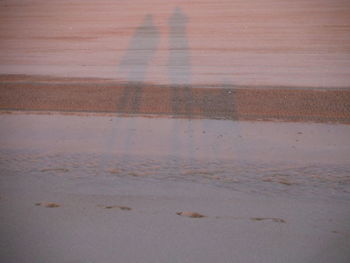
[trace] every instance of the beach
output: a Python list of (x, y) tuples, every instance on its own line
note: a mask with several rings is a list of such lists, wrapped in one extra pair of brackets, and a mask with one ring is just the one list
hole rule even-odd
[(144, 0), (127, 1), (121, 0), (50, 0), (2, 0), (0, 4), (0, 262), (12, 263), (159, 262), (203, 263), (220, 262), (350, 263), (350, 125), (350, 2), (345, 0), (262, 0), (176, 1)]
[(214, 2), (207, 0), (192, 2), (181, 0), (166, 2), (158, 0), (139, 0), (131, 2), (108, 0), (69, 1), (55, 0), (49, 2), (41, 0), (29, 1), (18, 0), (11, 1), (6, 0), (0, 2), (0, 73), (5, 74), (18, 74), (69, 77), (87, 77), (113, 79), (118, 81), (137, 82), (170, 85), (178, 84), (210, 86), (214, 85), (263, 86), (272, 86), (340, 88), (349, 87), (350, 76), (349, 46), (350, 5), (348, 0), (317, 0), (312, 2), (304, 0), (289, 1), (285, 0), (243, 1), (222, 0)]
[(0, 188), (2, 259), (7, 262), (98, 262), (211, 262), (215, 260), (222, 262), (347, 262), (349, 258), (348, 247), (350, 241), (349, 216), (349, 169), (348, 158), (350, 146), (348, 141), (349, 125), (259, 122), (234, 122), (230, 120), (181, 119), (82, 115), (17, 113), (1, 115), (1, 145), (0, 157), (2, 170)]

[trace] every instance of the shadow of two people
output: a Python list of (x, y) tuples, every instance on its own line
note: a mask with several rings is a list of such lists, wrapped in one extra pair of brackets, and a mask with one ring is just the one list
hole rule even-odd
[[(118, 110), (122, 112), (129, 111), (137, 113), (140, 107), (144, 82), (148, 68), (157, 51), (160, 40), (160, 30), (154, 23), (152, 15), (148, 14), (144, 18), (142, 23), (135, 31), (129, 43), (128, 47), (119, 64), (119, 73), (125, 76), (128, 82), (132, 84), (125, 87), (123, 93), (118, 102)], [(188, 16), (177, 6), (168, 20), (169, 30), (169, 54), (168, 61), (166, 65), (169, 82), (172, 89), (172, 101), (178, 101), (180, 96), (178, 85), (189, 85), (191, 81), (191, 66), (190, 51), (187, 34)], [(179, 107), (178, 103), (173, 103), (172, 108), (175, 113), (179, 111)], [(184, 91), (184, 96), (191, 96), (190, 90), (187, 86)], [(186, 105), (187, 110), (191, 110)]]

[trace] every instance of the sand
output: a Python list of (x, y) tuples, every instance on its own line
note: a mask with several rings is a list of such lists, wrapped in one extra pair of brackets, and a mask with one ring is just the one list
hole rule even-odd
[(350, 258), (349, 200), (350, 196), (348, 159), (350, 148), (348, 137), (350, 127), (346, 125), (300, 123), (236, 122), (225, 120), (192, 120), (161, 118), (124, 118), (113, 116), (37, 115), (27, 114), (0, 114), (0, 164), (2, 168), (0, 175), (1, 244), (0, 248), (1, 260), (7, 262), (236, 262), (348, 262)]
[(284, 121), (350, 123), (350, 89), (322, 88), (315, 89), (288, 87), (244, 87), (228, 85), (221, 85), (210, 88), (201, 86), (171, 85), (155, 85), (140, 83), (122, 83), (107, 79), (85, 78), (64, 78), (41, 76), (15, 75), (0, 75), (0, 110), (4, 112), (15, 111), (39, 112), (92, 113), (107, 113), (136, 116), (156, 116), (197, 119), (199, 118), (214, 119), (243, 120), (273, 120)]
[(67, 77), (92, 77), (113, 79), (119, 81), (133, 81), (157, 84), (216, 85), (273, 86), (315, 87), (332, 88), (349, 87), (350, 79), (350, 15), (350, 3), (346, 0), (315, 0), (311, 2), (307, 0), (265, 0), (261, 1), (231, 0), (210, 1), (206, 0), (191, 2), (182, 0), (172, 1), (150, 0), (122, 1), (107, 0), (99, 1), (38, 0), (32, 1), (17, 0), (13, 1), (0, 1), (0, 74), (11, 74), (45, 75)]
[[(348, 263), (350, 259), (349, 158), (350, 154), (349, 97), (350, 69), (350, 2), (345, 0), (295, 0), (257, 0), (183, 1), (138, 0), (132, 1), (2, 0), (0, 7), (0, 261), (8, 263), (158, 262), (292, 262), (333, 262)], [(278, 120), (264, 123), (260, 120)]]

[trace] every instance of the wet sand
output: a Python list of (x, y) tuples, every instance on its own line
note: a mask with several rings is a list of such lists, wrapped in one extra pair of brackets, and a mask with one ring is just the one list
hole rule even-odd
[(73, 1), (62, 0), (10, 1), (0, 1), (0, 74), (13, 74), (44, 75), (66, 77), (89, 77), (113, 79), (119, 81), (145, 82), (154, 84), (219, 85), (260, 86), (277, 86), (337, 88), (349, 87), (350, 79), (350, 3), (346, 0), (316, 0), (311, 2), (307, 0), (265, 0), (261, 1), (229, 0), (212, 1), (206, 0), (191, 2), (181, 0), (168, 2), (157, 0), (115, 1), (111, 0), (95, 1)]
[[(350, 257), (348, 249), (350, 241), (348, 202), (343, 201), (306, 200), (298, 201), (284, 197), (275, 198), (258, 196), (254, 193), (244, 194), (192, 183), (152, 183), (132, 181), (132, 183), (117, 182), (111, 178), (73, 179), (59, 175), (48, 177), (42, 177), (10, 177), (1, 184), (3, 198), (0, 203), (1, 211), (1, 238), (4, 245), (0, 247), (2, 260), (9, 263), (16, 262), (63, 262), (79, 262), (94, 261), (110, 263), (115, 262), (211, 262), (216, 261), (231, 262), (233, 258), (236, 262), (332, 262), (347, 263)], [(183, 211), (198, 213), (205, 217), (194, 218), (177, 215)], [(60, 207), (45, 207), (36, 203), (54, 202)], [(119, 209), (119, 206), (131, 208), (131, 210)]]
[(273, 262), (348, 262), (350, 257), (348, 249), (350, 242), (349, 216), (349, 161), (350, 147), (348, 138), (350, 126), (346, 125), (298, 123), (242, 122), (227, 120), (148, 118), (125, 118), (110, 116), (77, 116), (22, 114), (4, 115), (0, 116), (0, 202), (1, 218), (0, 222), (1, 258), (4, 262), (78, 262), (94, 261), (105, 262), (214, 262)]
[(110, 0), (44, 1), (4, 0), (0, 4), (0, 261), (11, 263), (24, 262), (241, 262), (350, 262), (349, 189), (350, 120), (350, 2), (345, 0), (288, 1), (282, 0), (245, 1), (239, 0), (165, 2), (158, 0), (114, 1)]

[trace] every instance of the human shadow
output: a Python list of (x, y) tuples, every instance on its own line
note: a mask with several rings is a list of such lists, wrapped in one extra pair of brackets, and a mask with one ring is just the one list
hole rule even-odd
[[(176, 7), (171, 15), (168, 19), (169, 35), (168, 34), (169, 44), (169, 54), (167, 67), (170, 90), (170, 101), (172, 114), (176, 116), (187, 116), (190, 120), (192, 116), (193, 104), (193, 97), (191, 85), (192, 72), (191, 67), (191, 55), (187, 31), (187, 27), (189, 20), (189, 18), (180, 7)], [(193, 129), (191, 120), (187, 122), (175, 122), (172, 131), (172, 146), (173, 152), (178, 152), (181, 156), (185, 156), (190, 159), (195, 157), (195, 143), (193, 139)], [(188, 136), (181, 136), (182, 131), (189, 131)], [(179, 168), (184, 165), (179, 164)]]
[(160, 34), (158, 28), (154, 25), (153, 16), (148, 14), (144, 18), (142, 23), (135, 31), (129, 43), (127, 50), (121, 59), (118, 70), (121, 75), (125, 76), (130, 84), (126, 87), (124, 87), (123, 93), (118, 102), (118, 111), (130, 111), (136, 114), (139, 110), (141, 101), (143, 85), (147, 71), (149, 65), (156, 52), (160, 38)]
[(191, 79), (191, 64), (190, 51), (188, 42), (187, 29), (187, 24), (189, 19), (186, 15), (181, 8), (177, 7), (169, 18), (168, 20), (169, 30), (169, 52), (168, 71), (169, 77), (171, 84), (189, 84)]
[[(191, 60), (187, 32), (187, 26), (189, 19), (180, 7), (175, 7), (173, 14), (168, 18), (169, 34), (169, 48), (168, 71), (168, 75), (170, 82), (172, 97), (172, 110), (173, 114), (184, 114), (190, 116), (192, 107), (191, 102), (192, 93), (189, 86), (191, 82)], [(180, 108), (184, 106), (184, 110)]]

